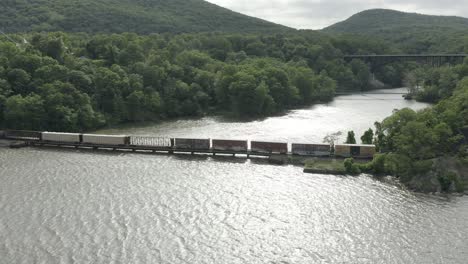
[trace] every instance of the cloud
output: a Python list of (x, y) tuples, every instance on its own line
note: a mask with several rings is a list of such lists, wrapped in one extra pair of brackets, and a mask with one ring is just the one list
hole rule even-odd
[(305, 29), (320, 29), (335, 23), (346, 19), (356, 13), (365, 10), (375, 8), (380, 8), (393, 9), (402, 11), (436, 15), (446, 15), (465, 16), (468, 12), (468, 1), (452, 0), (346, 0), (208, 0), (208, 1), (241, 13), (261, 18), (270, 21), (296, 28)]

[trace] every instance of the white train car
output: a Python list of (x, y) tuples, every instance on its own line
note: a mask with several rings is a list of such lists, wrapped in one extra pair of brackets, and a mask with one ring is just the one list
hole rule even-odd
[(83, 134), (82, 137), (82, 143), (88, 144), (103, 145), (129, 145), (130, 143), (130, 136), (122, 135), (109, 135), (89, 134)]
[(74, 133), (70, 133), (50, 132), (42, 132), (41, 135), (41, 139), (42, 141), (55, 142), (74, 143), (80, 143), (80, 135), (82, 134)]

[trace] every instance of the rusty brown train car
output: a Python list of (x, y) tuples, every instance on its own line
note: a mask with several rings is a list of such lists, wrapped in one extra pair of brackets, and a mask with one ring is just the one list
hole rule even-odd
[(315, 156), (330, 156), (331, 154), (331, 148), (330, 144), (299, 144), (293, 143), (292, 146), (292, 154), (294, 155)]
[(213, 150), (224, 151), (247, 151), (248, 149), (248, 142), (245, 140), (223, 140), (213, 139), (212, 142), (212, 148)]
[(288, 144), (286, 143), (269, 142), (251, 141), (251, 152), (266, 153), (288, 154)]

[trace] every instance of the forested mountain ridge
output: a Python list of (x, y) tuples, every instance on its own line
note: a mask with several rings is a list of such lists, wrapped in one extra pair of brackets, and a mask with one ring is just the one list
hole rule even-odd
[(288, 30), (292, 29), (256, 18), (240, 14), (202, 0), (71, 0), (1, 0), (0, 5), (0, 24), (2, 30), (9, 33), (22, 32), (56, 31), (98, 33), (114, 33), (131, 32), (140, 34), (163, 33), (204, 32), (212, 31), (223, 32), (266, 32)]
[(332, 32), (347, 33), (380, 34), (384, 34), (396, 30), (415, 28), (436, 29), (467, 30), (468, 28), (468, 18), (449, 16), (437, 16), (402, 12), (394, 10), (380, 9), (371, 9), (355, 14), (348, 19), (325, 28), (324, 31)]
[(466, 52), (468, 45), (468, 18), (449, 16), (439, 16), (408, 13), (393, 10), (381, 9), (371, 9), (355, 14), (348, 19), (330, 26), (322, 30), (325, 32), (336, 34), (357, 34), (371, 37), (380, 38), (397, 46), (407, 53), (459, 52)]

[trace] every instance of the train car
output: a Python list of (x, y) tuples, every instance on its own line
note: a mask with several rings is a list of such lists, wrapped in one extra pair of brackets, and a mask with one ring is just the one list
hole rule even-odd
[(292, 153), (293, 155), (314, 156), (330, 156), (331, 154), (331, 148), (330, 144), (299, 144), (293, 143), (292, 146)]
[(248, 149), (248, 143), (245, 139), (244, 141), (240, 140), (223, 140), (213, 139), (212, 142), (212, 149), (214, 150), (227, 151), (247, 151)]
[(21, 140), (32, 141), (37, 141), (41, 140), (41, 132), (35, 131), (15, 130), (5, 130), (4, 133), (4, 137), (7, 139)]
[(168, 138), (153, 137), (143, 136), (131, 136), (130, 139), (130, 144), (134, 146), (139, 146), (156, 147), (160, 147), (164, 148), (167, 147), (171, 147), (173, 146), (172, 139)]
[(113, 146), (122, 145), (130, 145), (130, 136), (122, 135), (109, 135), (89, 134), (83, 134), (82, 137), (82, 143), (85, 143), (99, 145), (115, 145)]
[(80, 143), (80, 138), (81, 134), (75, 133), (70, 133), (52, 132), (42, 132), (41, 135), (41, 139), (42, 141), (51, 142), (55, 142), (74, 143)]
[(176, 149), (180, 149), (199, 150), (209, 150), (210, 148), (210, 139), (191, 139), (175, 138), (174, 141), (174, 146)]
[(252, 152), (265, 153), (272, 153), (287, 154), (288, 150), (288, 144), (286, 143), (269, 142), (251, 141), (251, 150)]
[(366, 158), (372, 158), (376, 152), (376, 148), (375, 145), (368, 145), (346, 144), (337, 144), (339, 145), (335, 145), (335, 156), (344, 157)]
[(5, 138), (5, 131), (0, 130), (0, 138)]

